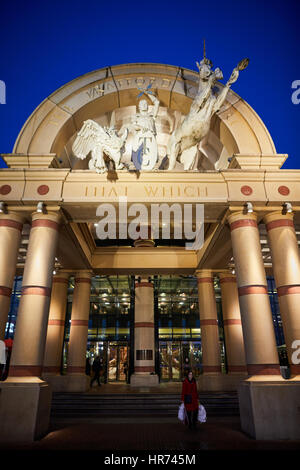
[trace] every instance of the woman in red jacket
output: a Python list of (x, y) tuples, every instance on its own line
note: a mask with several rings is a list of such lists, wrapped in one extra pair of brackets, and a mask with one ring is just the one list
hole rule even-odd
[(195, 380), (193, 376), (193, 372), (190, 370), (187, 377), (183, 382), (182, 387), (181, 401), (184, 403), (187, 414), (188, 422), (189, 429), (196, 428), (198, 412), (198, 405), (199, 407), (198, 398), (197, 385)]

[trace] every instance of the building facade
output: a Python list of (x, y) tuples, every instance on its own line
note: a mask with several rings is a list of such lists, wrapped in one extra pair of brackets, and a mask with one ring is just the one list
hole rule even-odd
[[(288, 155), (278, 154), (268, 130), (253, 109), (230, 89), (243, 65), (239, 64), (225, 86), (216, 80), (209, 82), (214, 72), (206, 58), (198, 65), (199, 73), (176, 67), (157, 64), (132, 64), (105, 68), (84, 75), (63, 86), (43, 101), (24, 124), (11, 154), (2, 155), (9, 168), (0, 170), (0, 241), (2, 253), (0, 261), (0, 339), (14, 335), (8, 378), (0, 386), (0, 435), (17, 440), (29, 435), (32, 439), (46, 432), (52, 391), (87, 391), (86, 357), (101, 354), (105, 359), (107, 380), (127, 381), (133, 386), (154, 386), (161, 380), (181, 380), (186, 366), (192, 367), (202, 390), (239, 390), (242, 428), (257, 438), (285, 438), (299, 436), (298, 398), (300, 365), (293, 359), (294, 345), (300, 338), (300, 319), (297, 308), (300, 291), (299, 231), (300, 171), (280, 169)], [(291, 378), (287, 381), (281, 376), (279, 346), (286, 346)], [(169, 219), (159, 218), (155, 227), (150, 222), (150, 214), (163, 204), (169, 209)], [(27, 409), (22, 426), (16, 431), (15, 424), (20, 406)], [(189, 224), (189, 233), (202, 234), (201, 243), (187, 235), (185, 223)], [(12, 294), (19, 303), (16, 315)], [(274, 408), (280, 419), (280, 427), (274, 417)], [(111, 236), (105, 239), (102, 232), (109, 230)], [(14, 295), (15, 287), (19, 289), (19, 297)], [(139, 92), (145, 97), (138, 102)]]

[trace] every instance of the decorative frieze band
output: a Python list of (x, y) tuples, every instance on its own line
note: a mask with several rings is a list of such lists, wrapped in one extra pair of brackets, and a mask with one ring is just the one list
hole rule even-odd
[(285, 227), (289, 227), (294, 228), (294, 224), (292, 220), (288, 219), (277, 219), (279, 220), (274, 220), (266, 224), (266, 230), (269, 231), (276, 228)]
[(238, 372), (247, 372), (247, 366), (245, 365), (228, 365), (228, 371), (229, 373)]
[(49, 297), (51, 296), (51, 289), (50, 287), (36, 286), (23, 286), (21, 290), (21, 295), (39, 295)]
[(241, 319), (224, 319), (223, 322), (224, 326), (235, 325), (241, 325)]
[(14, 220), (8, 219), (0, 219), (0, 227), (6, 227), (15, 229), (21, 232), (22, 232), (23, 224)]
[(201, 320), (200, 318), (200, 327), (211, 325), (209, 326), (218, 326), (218, 322), (217, 319), (205, 319)]
[(91, 279), (89, 278), (81, 278), (77, 277), (79, 278), (75, 278), (75, 282), (76, 284), (80, 283), (84, 283), (91, 284)]
[(281, 374), (279, 364), (247, 364), (247, 369), (249, 374), (252, 375), (279, 375)]
[(58, 231), (60, 226), (59, 225), (57, 222), (47, 219), (37, 219), (32, 222), (32, 229), (35, 228), (39, 228), (41, 227), (54, 229), (54, 230)]
[(0, 286), (0, 295), (7, 296), (5, 297), (10, 297), (12, 292), (12, 289), (8, 287), (2, 286)]
[(238, 289), (238, 292), (239, 296), (249, 295), (254, 294), (268, 294), (268, 291), (266, 286), (262, 285), (250, 285), (248, 286), (239, 287)]
[(198, 284), (205, 283), (213, 283), (214, 281), (213, 277), (205, 277), (199, 278), (198, 276), (197, 281)]
[(258, 228), (257, 227), (257, 223), (255, 220), (251, 219), (242, 219), (235, 221), (230, 224), (230, 230), (232, 231), (239, 228), (250, 227)]
[(71, 326), (88, 326), (88, 320), (75, 320), (71, 319)]
[(220, 278), (220, 284), (229, 283), (234, 283), (235, 285), (236, 281), (236, 278), (234, 277), (227, 277), (225, 278)]
[(154, 328), (155, 326), (156, 325), (152, 322), (135, 322), (134, 325), (135, 328)]
[(68, 284), (69, 282), (70, 281), (66, 278), (58, 277), (53, 277), (53, 283), (57, 283)]
[(277, 287), (277, 293), (278, 297), (294, 294), (300, 294), (300, 285), (287, 285), (285, 286)]
[(19, 377), (22, 376), (35, 376), (40, 377), (42, 373), (42, 365), (33, 366), (29, 365), (11, 365), (9, 371), (9, 376)]
[(48, 325), (53, 326), (64, 326), (65, 322), (64, 320), (58, 319), (51, 319), (48, 321)]

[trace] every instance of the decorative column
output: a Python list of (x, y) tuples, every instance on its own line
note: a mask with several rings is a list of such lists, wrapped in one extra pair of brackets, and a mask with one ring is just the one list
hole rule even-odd
[(0, 340), (4, 340), (5, 336), (5, 331), (10, 305), (12, 289), (15, 275), (19, 247), (20, 243), (23, 224), (23, 220), (21, 216), (10, 211), (8, 214), (0, 214), (0, 245), (1, 249), (0, 264)]
[(43, 368), (43, 378), (54, 385), (53, 381), (55, 381), (56, 375), (60, 374), (65, 322), (68, 286), (70, 273), (68, 272), (60, 271), (59, 273), (53, 276), (53, 282), (49, 314), (48, 326), (45, 352)]
[(238, 293), (235, 275), (229, 272), (223, 272), (219, 274), (221, 291), (223, 320), (225, 340), (228, 371), (228, 375), (236, 375), (240, 377), (247, 375), (247, 369), (245, 356), (244, 343), (241, 319)]
[(279, 363), (272, 317), (268, 293), (266, 277), (260, 244), (260, 240), (257, 222), (257, 218), (255, 213), (249, 213), (237, 212), (230, 215), (228, 219), (230, 226), (234, 261), (237, 279), (240, 308), (243, 330), (247, 368), (249, 375), (280, 375)]
[(198, 286), (199, 312), (200, 318), (202, 356), (203, 374), (199, 379), (199, 384), (200, 390), (219, 390), (221, 386), (220, 375), (221, 377), (221, 358), (219, 338), (218, 320), (214, 288), (214, 281), (212, 272), (209, 270), (201, 270), (196, 271)]
[(146, 279), (142, 279), (141, 281), (137, 281), (135, 285), (135, 312), (134, 335), (134, 374), (131, 375), (130, 384), (132, 386), (154, 386), (158, 384), (158, 377), (155, 373), (155, 355), (154, 314), (154, 299), (153, 284)]
[(52, 213), (44, 214), (35, 212), (32, 217), (32, 224), (23, 277), (21, 297), (18, 314), (10, 367), (9, 376), (41, 376), (45, 346), (53, 272), (59, 228), (60, 215), (56, 213)]
[(280, 373), (278, 356), (265, 272), (262, 256), (256, 213), (234, 212), (228, 218), (230, 225), (233, 251), (237, 280), (247, 366), (250, 377), (240, 382), (238, 390), (241, 426), (244, 431), (256, 439), (300, 439), (299, 403), (300, 381), (295, 379), (285, 380)]
[(67, 367), (67, 375), (66, 390), (77, 392), (86, 391), (89, 387), (89, 378), (85, 375), (86, 355), (88, 332), (88, 325), (90, 310), (90, 301), (91, 281), (92, 271), (78, 271), (75, 275), (75, 286), (73, 296), (70, 333), (69, 341)]
[(300, 317), (299, 313), (300, 295), (300, 266), (299, 251), (292, 213), (281, 214), (283, 213), (278, 211), (267, 214), (264, 218), (268, 235), (269, 244), (271, 252), (273, 269), (276, 284), (281, 316), (288, 356), (292, 374), (296, 375), (300, 375), (300, 365), (293, 364), (292, 359), (293, 350), (292, 345), (295, 340), (300, 340)]
[(60, 218), (58, 213), (50, 212), (46, 214), (35, 212), (32, 217), (32, 223), (23, 277), (22, 292), (18, 313), (12, 356), (8, 379), (0, 384), (1, 405), (0, 410), (0, 441), (31, 441), (44, 435), (48, 431), (51, 403), (51, 389), (48, 384), (40, 379), (44, 354), (48, 319), (53, 269), (55, 258)]

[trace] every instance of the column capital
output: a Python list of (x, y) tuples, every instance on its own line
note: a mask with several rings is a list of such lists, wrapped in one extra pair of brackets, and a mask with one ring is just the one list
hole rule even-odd
[(246, 213), (242, 211), (235, 211), (237, 212), (232, 212), (228, 217), (227, 219), (229, 223), (231, 231), (232, 229), (243, 227), (257, 227), (257, 216), (255, 212), (247, 213)]
[(70, 272), (59, 271), (54, 275), (53, 276), (53, 283), (63, 283), (68, 284), (70, 275)]
[(214, 278), (214, 274), (213, 270), (205, 269), (202, 270), (197, 270), (196, 269), (195, 274), (198, 280), (203, 279), (201, 280), (207, 279), (207, 283), (208, 282), (211, 280), (212, 283)]
[(294, 218), (294, 214), (292, 213), (287, 213), (283, 214), (282, 211), (273, 211), (268, 213), (264, 216), (263, 220), (266, 225), (266, 227), (267, 231), (268, 231), (274, 228), (285, 227), (290, 227), (294, 228), (294, 224), (293, 220)]
[(227, 272), (220, 272), (218, 275), (220, 280), (220, 284), (228, 282), (236, 283), (236, 275), (229, 271)]
[(87, 270), (79, 270), (81, 271), (76, 271), (75, 276), (74, 274), (75, 282), (76, 284), (85, 282), (90, 284), (93, 273), (93, 271)]
[(0, 213), (0, 227), (3, 227), (14, 228), (20, 231), (22, 231), (23, 224), (25, 220), (25, 217), (20, 214), (15, 212), (10, 211), (6, 213)]
[(32, 229), (40, 227), (50, 228), (55, 230), (59, 230), (59, 227), (62, 221), (62, 215), (58, 212), (49, 212), (45, 213), (37, 212), (33, 212), (32, 215)]

